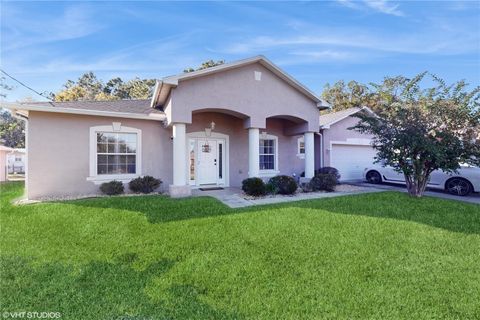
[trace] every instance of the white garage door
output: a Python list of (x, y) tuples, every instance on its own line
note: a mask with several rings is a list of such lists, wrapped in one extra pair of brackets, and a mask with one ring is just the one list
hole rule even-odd
[(373, 163), (376, 152), (371, 146), (365, 145), (352, 145), (332, 144), (331, 157), (331, 166), (337, 168), (341, 175), (341, 180), (363, 179), (363, 172), (365, 168), (371, 166)]

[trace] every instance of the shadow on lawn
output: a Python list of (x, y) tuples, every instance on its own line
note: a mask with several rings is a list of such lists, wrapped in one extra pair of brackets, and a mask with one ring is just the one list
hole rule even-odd
[(215, 309), (198, 298), (203, 293), (201, 289), (190, 285), (175, 285), (169, 288), (163, 295), (169, 297), (168, 303), (157, 298), (153, 298), (146, 293), (153, 290), (155, 296), (163, 296), (161, 291), (155, 291), (154, 287), (149, 287), (155, 278), (161, 278), (175, 263), (164, 258), (142, 271), (135, 270), (132, 266), (137, 254), (128, 254), (120, 257), (112, 263), (93, 261), (77, 270), (59, 263), (50, 263), (39, 265), (33, 265), (27, 260), (16, 257), (0, 257), (2, 274), (1, 278), (2, 298), (1, 312), (19, 310), (60, 312), (63, 319), (207, 319), (242, 319), (239, 315)]
[(209, 197), (201, 197), (182, 199), (173, 199), (163, 196), (105, 198), (99, 199), (74, 201), (68, 203), (81, 206), (99, 208), (112, 208), (133, 211), (144, 214), (150, 223), (157, 223), (242, 213), (251, 212), (256, 212), (267, 209), (284, 208), (293, 207), (298, 208), (319, 209), (339, 214), (358, 215), (415, 222), (451, 231), (469, 234), (480, 234), (480, 206), (473, 204), (469, 204), (429, 197), (417, 199), (400, 192), (383, 192), (377, 193), (365, 194), (313, 200), (298, 201), (273, 205), (249, 207), (241, 209), (230, 209), (217, 200)]
[(150, 223), (159, 223), (208, 217), (236, 213), (228, 207), (216, 199), (209, 197), (197, 197), (178, 199), (173, 199), (166, 196), (160, 196), (150, 195), (152, 196), (116, 197), (98, 198), (81, 200), (69, 201), (65, 203), (73, 205), (92, 208), (115, 209), (137, 212), (144, 214)]
[(299, 208), (320, 209), (335, 213), (349, 215), (358, 215), (379, 218), (391, 219), (414, 222), (450, 231), (468, 234), (480, 234), (480, 206), (474, 204), (470, 204), (431, 197), (413, 198), (404, 193), (398, 192), (383, 192), (381, 193), (374, 193), (354, 195), (344, 197), (323, 199), (322, 201), (301, 201), (295, 203), (295, 207)]

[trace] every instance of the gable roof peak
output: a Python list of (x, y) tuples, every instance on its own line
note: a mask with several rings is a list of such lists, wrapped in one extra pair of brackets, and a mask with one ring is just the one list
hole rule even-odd
[(168, 76), (157, 82), (154, 93), (151, 106), (153, 107), (162, 106), (167, 98), (171, 88), (176, 87), (180, 81), (191, 79), (229, 70), (256, 63), (259, 63), (273, 73), (310, 99), (317, 103), (318, 109), (324, 109), (328, 108), (328, 104), (315, 94), (309, 89), (276, 65), (264, 56), (262, 55), (257, 55), (252, 57), (204, 69), (172, 76)]

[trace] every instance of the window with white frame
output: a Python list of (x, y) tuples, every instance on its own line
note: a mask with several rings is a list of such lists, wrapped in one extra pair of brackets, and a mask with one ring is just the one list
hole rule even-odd
[(141, 165), (141, 130), (134, 128), (122, 126), (120, 122), (113, 122), (112, 125), (90, 127), (90, 174), (87, 180), (100, 183), (106, 180), (117, 179), (123, 181), (127, 181), (142, 174)]
[(277, 161), (278, 157), (277, 150), (278, 149), (277, 144), (277, 138), (273, 136), (268, 135), (265, 137), (261, 137), (259, 143), (259, 167), (260, 171), (277, 171)]
[(137, 133), (134, 133), (96, 132), (97, 142), (97, 175), (110, 174), (108, 175), (117, 174), (135, 174), (136, 172)]
[(305, 147), (304, 136), (297, 138), (297, 156), (300, 158), (304, 158), (305, 156)]

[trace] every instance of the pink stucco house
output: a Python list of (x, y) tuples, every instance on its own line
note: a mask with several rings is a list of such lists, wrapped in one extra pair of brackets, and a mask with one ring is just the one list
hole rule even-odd
[(299, 176), (304, 171), (306, 179), (312, 177), (315, 169), (324, 163), (320, 130), (320, 110), (329, 108), (317, 95), (261, 55), (251, 58), (202, 70), (164, 78), (158, 81), (152, 99), (99, 102), (91, 101), (17, 104), (9, 106), (18, 115), (28, 119), (27, 138), (28, 169), (26, 182), (27, 196), (31, 199), (55, 196), (87, 195), (97, 193), (100, 184), (114, 179), (126, 182), (137, 176), (150, 175), (162, 179), (171, 196), (189, 196), (192, 188), (204, 186), (240, 186), (242, 180), (248, 177), (269, 177), (282, 174)]

